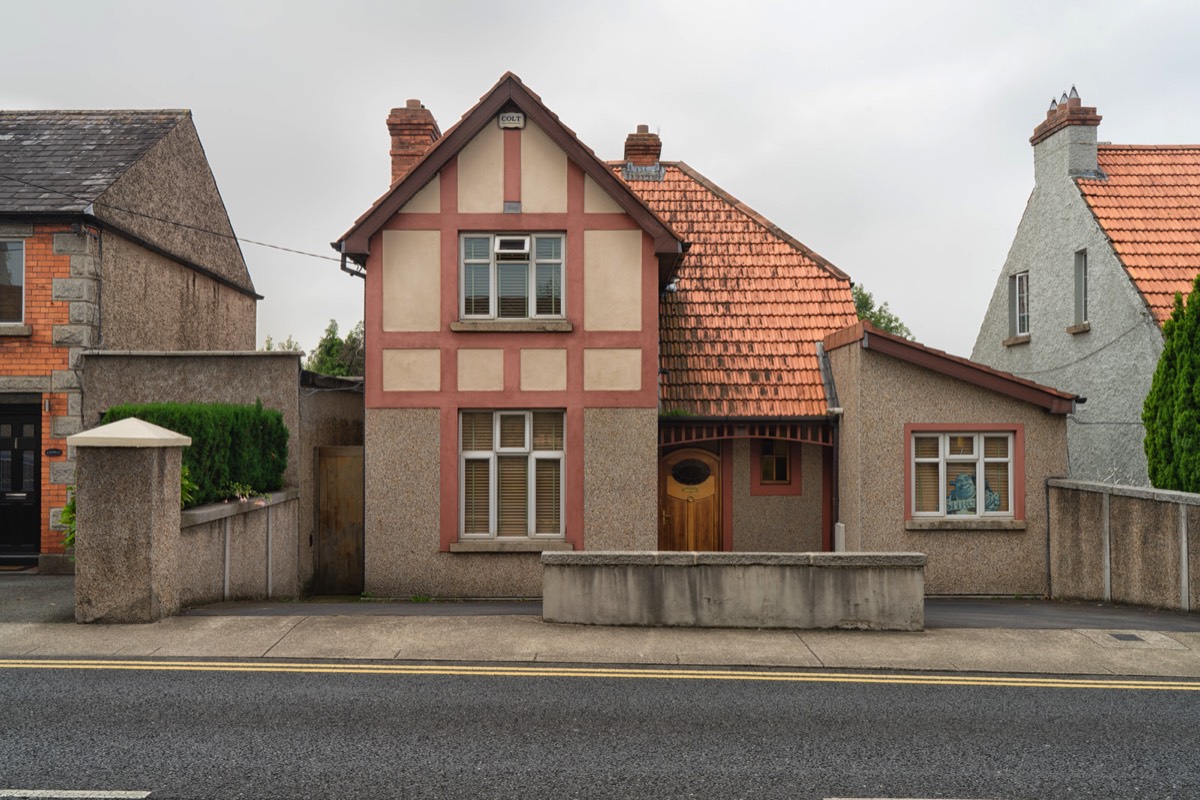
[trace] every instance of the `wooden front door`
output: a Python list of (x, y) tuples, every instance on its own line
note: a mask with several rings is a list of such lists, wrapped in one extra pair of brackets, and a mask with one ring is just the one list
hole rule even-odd
[(720, 551), (722, 542), (721, 476), (719, 456), (705, 450), (687, 449), (673, 452), (661, 459), (659, 496), (660, 518), (658, 544), (659, 550), (686, 551)]
[(364, 486), (363, 446), (318, 447), (318, 519), (316, 549), (315, 592), (319, 594), (360, 594), (364, 587), (364, 519), (363, 508)]
[(41, 410), (39, 405), (0, 405), (0, 563), (36, 563), (40, 548), (40, 432)]

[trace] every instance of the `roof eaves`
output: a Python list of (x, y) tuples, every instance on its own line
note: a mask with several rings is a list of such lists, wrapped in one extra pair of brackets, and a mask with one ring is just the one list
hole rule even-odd
[(872, 350), (980, 387), (1001, 394), (1039, 406), (1051, 413), (1067, 414), (1072, 412), (1078, 396), (1035, 383), (929, 347), (879, 330), (868, 322), (862, 321), (852, 328), (862, 326), (861, 347)]

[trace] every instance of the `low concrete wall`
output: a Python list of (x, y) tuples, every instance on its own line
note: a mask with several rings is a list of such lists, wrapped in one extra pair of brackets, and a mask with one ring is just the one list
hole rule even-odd
[(175, 545), (178, 561), (175, 571), (181, 605), (185, 607), (227, 600), (267, 600), (294, 599), (301, 593), (296, 566), (297, 553), (291, 538), (296, 528), (300, 491), (293, 487), (240, 503), (215, 503), (182, 511), (179, 538)]
[(1200, 608), (1200, 495), (1195, 494), (1062, 479), (1049, 480), (1050, 532), (1050, 594), (1055, 597), (1125, 603), (1188, 611)]
[(606, 625), (780, 628), (833, 628), (897, 630), (923, 630), (925, 554), (914, 553), (795, 553), (543, 552), (543, 619), (552, 622)]

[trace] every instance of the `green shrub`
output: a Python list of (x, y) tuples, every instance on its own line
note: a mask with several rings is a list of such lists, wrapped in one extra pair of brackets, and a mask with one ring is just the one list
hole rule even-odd
[(183, 451), (183, 464), (195, 486), (189, 506), (224, 500), (228, 495), (227, 487), (235, 484), (250, 487), (256, 492), (270, 492), (282, 488), (287, 459), (288, 431), (278, 410), (264, 409), (260, 400), (254, 405), (196, 404), (165, 403), (120, 405), (109, 409), (101, 421), (108, 424), (132, 416), (190, 437), (193, 443)]

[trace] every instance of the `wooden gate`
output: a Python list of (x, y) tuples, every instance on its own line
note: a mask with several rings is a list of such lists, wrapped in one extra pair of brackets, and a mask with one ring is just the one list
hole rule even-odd
[(318, 516), (316, 543), (315, 592), (319, 594), (360, 594), (364, 587), (364, 546), (363, 503), (364, 491), (363, 446), (318, 447), (318, 476), (317, 480)]

